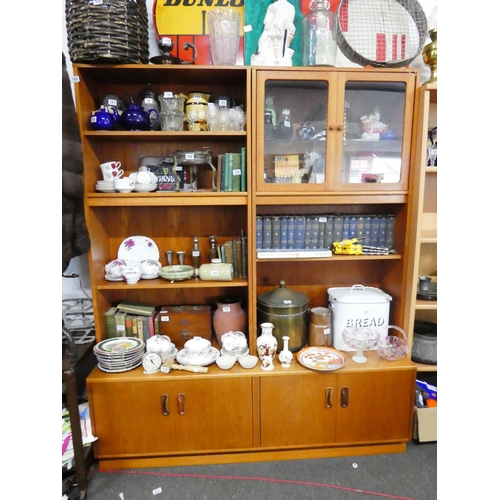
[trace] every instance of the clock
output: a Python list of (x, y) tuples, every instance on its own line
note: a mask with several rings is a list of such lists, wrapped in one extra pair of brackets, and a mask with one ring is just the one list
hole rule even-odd
[(146, 374), (159, 372), (162, 364), (162, 359), (159, 353), (153, 352), (148, 352), (144, 354), (142, 360), (142, 364), (144, 371)]

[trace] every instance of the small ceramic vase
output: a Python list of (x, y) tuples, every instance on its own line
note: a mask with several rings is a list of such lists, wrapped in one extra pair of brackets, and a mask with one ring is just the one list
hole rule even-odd
[(282, 339), (283, 339), (284, 347), (282, 351), (279, 354), (278, 358), (283, 368), (288, 368), (293, 360), (293, 353), (289, 350), (288, 345), (289, 337), (287, 336), (283, 336)]
[(262, 334), (257, 339), (257, 351), (259, 358), (261, 361), (261, 368), (266, 371), (269, 371), (274, 369), (273, 361), (277, 351), (278, 342), (276, 337), (272, 333), (274, 326), (271, 322), (265, 322), (260, 325), (262, 329)]

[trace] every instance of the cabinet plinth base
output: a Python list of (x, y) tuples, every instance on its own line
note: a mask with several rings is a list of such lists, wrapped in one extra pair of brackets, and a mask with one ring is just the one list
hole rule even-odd
[(105, 459), (99, 460), (99, 469), (104, 470), (182, 466), (261, 462), (281, 460), (292, 460), (326, 458), (396, 453), (404, 453), (406, 449), (406, 442), (385, 444), (353, 446), (345, 446), (324, 448), (263, 451), (240, 452), (168, 457), (151, 457), (137, 458)]

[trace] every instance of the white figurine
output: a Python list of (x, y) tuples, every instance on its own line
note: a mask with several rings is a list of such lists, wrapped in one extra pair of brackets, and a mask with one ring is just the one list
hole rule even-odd
[(264, 20), (264, 28), (258, 42), (258, 49), (251, 57), (251, 65), (261, 65), (292, 66), (292, 58), (294, 51), (290, 46), (296, 30), (295, 26), (293, 23), (295, 16), (295, 7), (286, 0), (276, 0), (268, 6)]

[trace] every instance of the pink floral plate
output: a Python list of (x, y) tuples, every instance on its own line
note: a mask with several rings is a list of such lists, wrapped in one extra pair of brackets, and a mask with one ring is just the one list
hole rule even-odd
[(120, 244), (118, 252), (118, 259), (125, 259), (135, 263), (139, 263), (144, 260), (150, 259), (158, 261), (160, 256), (158, 247), (153, 240), (145, 236), (135, 235), (137, 236), (130, 236), (127, 238)]
[(297, 358), (298, 362), (307, 368), (319, 371), (333, 371), (341, 368), (346, 364), (347, 358), (343, 353), (335, 349), (328, 347), (306, 347), (297, 353)]

